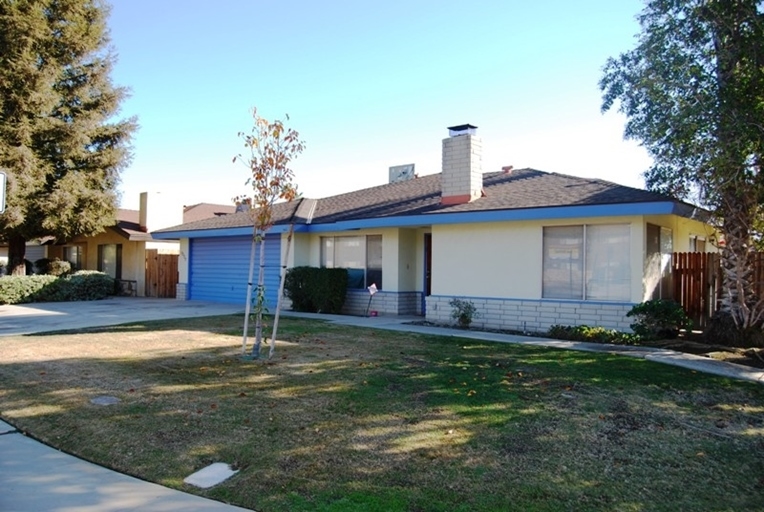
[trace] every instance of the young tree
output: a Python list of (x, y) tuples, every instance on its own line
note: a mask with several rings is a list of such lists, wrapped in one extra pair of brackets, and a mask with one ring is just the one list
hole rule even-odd
[(0, 237), (9, 242), (9, 269), (16, 274), (24, 274), (25, 241), (51, 235), (61, 239), (98, 233), (115, 221), (119, 173), (129, 160), (129, 140), (136, 126), (134, 119), (113, 121), (127, 90), (111, 84), (110, 74), (114, 60), (109, 44), (107, 24), (108, 7), (100, 0), (5, 0), (0, 3), (0, 167), (8, 173), (6, 212), (0, 216)]
[(253, 223), (253, 238), (247, 294), (242, 349), (246, 350), (252, 294), (252, 286), (255, 249), (256, 245), (259, 253), (259, 269), (253, 314), (256, 320), (255, 329), (255, 340), (252, 351), (252, 358), (259, 358), (262, 339), (262, 318), (265, 311), (265, 255), (264, 248), (265, 236), (273, 224), (272, 217), (273, 204), (279, 201), (292, 201), (298, 196), (294, 181), (294, 173), (290, 166), (291, 160), (304, 151), (304, 142), (299, 137), (299, 133), (291, 128), (286, 128), (281, 120), (269, 121), (258, 114), (254, 107), (252, 113), (254, 124), (250, 133), (239, 132), (247, 152), (246, 157), (240, 154), (234, 157), (234, 161), (242, 161), (251, 173), (245, 184), (253, 186), (253, 196), (240, 196), (234, 199), (238, 204), (247, 204)]
[(650, 0), (640, 16), (641, 32), (635, 49), (607, 61), (600, 84), (603, 95), (603, 112), (619, 101), (619, 110), (627, 115), (625, 136), (641, 142), (654, 159), (654, 166), (645, 172), (647, 188), (683, 198), (692, 197), (715, 213), (726, 242), (722, 251), (723, 271), (723, 310), (730, 314), (739, 330), (761, 327), (764, 313), (764, 303), (754, 296), (751, 254), (753, 247), (751, 237), (764, 195), (764, 175), (760, 172), (764, 150), (764, 22), (760, 0)]

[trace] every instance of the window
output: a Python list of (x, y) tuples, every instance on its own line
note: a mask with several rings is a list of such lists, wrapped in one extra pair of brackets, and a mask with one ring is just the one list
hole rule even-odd
[(68, 261), (71, 265), (72, 270), (81, 270), (83, 267), (83, 250), (82, 246), (76, 245), (71, 246), (63, 246), (63, 260)]
[(374, 283), (378, 289), (382, 289), (382, 235), (377, 235), (364, 236), (321, 237), (321, 265), (328, 268), (346, 268), (348, 272), (348, 289), (363, 289)]
[(545, 227), (543, 233), (543, 268), (542, 297), (547, 298), (579, 300), (624, 301), (630, 300), (630, 225), (590, 225)]
[(98, 263), (97, 270), (105, 273), (116, 279), (122, 279), (121, 269), (122, 257), (122, 244), (103, 244), (98, 246)]
[(696, 236), (690, 236), (689, 251), (692, 252), (705, 252), (706, 248), (706, 242), (704, 237)]

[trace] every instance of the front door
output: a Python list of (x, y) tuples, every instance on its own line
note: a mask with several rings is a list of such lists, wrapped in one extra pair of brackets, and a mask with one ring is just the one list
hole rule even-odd
[(432, 238), (430, 233), (426, 233), (424, 236), (424, 280), (425, 278), (424, 287), (424, 292), (422, 298), (422, 305), (421, 310), (423, 316), (426, 316), (426, 297), (431, 296), (431, 278), (432, 256)]

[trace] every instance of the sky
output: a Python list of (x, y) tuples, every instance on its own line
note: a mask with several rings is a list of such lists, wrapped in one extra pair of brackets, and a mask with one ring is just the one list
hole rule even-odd
[(305, 140), (306, 150), (292, 162), (298, 189), (305, 197), (319, 198), (387, 183), (389, 166), (413, 163), (419, 176), (440, 172), (441, 140), (448, 136), (447, 126), (473, 123), (483, 141), (483, 172), (499, 171), (505, 165), (600, 179), (642, 188), (642, 173), (652, 163), (645, 150), (633, 141), (623, 141), (624, 117), (616, 111), (601, 113), (601, 93), (598, 86), (606, 60), (634, 47), (639, 26), (635, 18), (643, 6), (640, 0), (478, 0), (296, 1), (230, 0), (111, 0), (111, 41), (118, 59), (112, 74), (114, 83), (131, 90), (120, 116), (136, 116), (140, 127), (133, 140), (133, 160), (122, 174), (121, 207), (137, 209), (140, 191), (164, 192), (188, 205), (203, 202), (230, 204), (233, 197), (252, 191), (245, 185), (249, 169), (231, 160), (245, 149), (238, 133), (252, 129), (252, 106), (266, 119), (282, 119)]

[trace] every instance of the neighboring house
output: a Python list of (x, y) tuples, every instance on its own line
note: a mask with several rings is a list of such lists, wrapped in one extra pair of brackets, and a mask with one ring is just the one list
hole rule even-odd
[[(122, 282), (122, 291), (127, 294), (141, 296), (162, 296), (155, 291), (157, 285), (150, 276), (147, 282), (147, 260), (158, 255), (177, 255), (179, 244), (175, 241), (155, 241), (148, 231), (147, 216), (144, 212), (147, 204), (142, 193), (142, 210), (117, 209), (117, 223), (101, 233), (89, 237), (79, 236), (65, 243), (49, 246), (48, 257), (69, 261), (75, 270), (96, 270), (101, 271)], [(162, 276), (177, 283), (177, 270), (168, 269), (169, 276)], [(173, 219), (181, 218), (179, 212)]]
[[(390, 184), (316, 200), (307, 199), (275, 205), (275, 224), (266, 238), (266, 298), (274, 307), (289, 223), (295, 223), (294, 245), (286, 266), (304, 265), (349, 268), (350, 286), (344, 312), (363, 315), (370, 299), (366, 288), (374, 283), (381, 291), (373, 297), (371, 309), (383, 314), (424, 316), (433, 322), (450, 322), (452, 298), (472, 300), (479, 314), (473, 324), (479, 327), (535, 331), (557, 324), (572, 325), (588, 324), (628, 330), (627, 312), (636, 302), (670, 295), (670, 256), (674, 251), (712, 250), (716, 233), (704, 220), (706, 211), (659, 194), (602, 181), (526, 169), (481, 172), (481, 142), (471, 125), (452, 127), (442, 145), (442, 173), (417, 178), (406, 166), (391, 168)], [(154, 239), (180, 239), (178, 298), (238, 303), (245, 300), (253, 225), (247, 212), (193, 222), (153, 232)]]
[[(38, 260), (47, 257), (48, 244), (51, 240), (50, 236), (42, 239), (33, 240), (26, 243), (25, 255), (25, 259), (33, 263)], [(6, 267), (8, 263), (9, 246), (4, 242), (0, 241), (0, 276), (4, 275), (7, 271)]]
[[(104, 232), (88, 237), (80, 236), (64, 243), (54, 244), (50, 236), (42, 244), (39, 240), (27, 243), (25, 259), (33, 262), (41, 258), (58, 258), (70, 262), (75, 270), (97, 270), (102, 271), (123, 282), (124, 292), (140, 296), (175, 296), (177, 277), (177, 262), (163, 256), (180, 254), (178, 241), (154, 240), (148, 231), (185, 222), (234, 213), (235, 207), (205, 203), (182, 207), (173, 201), (166, 200), (161, 193), (143, 192), (140, 197), (140, 210), (118, 209), (116, 225), (107, 228)], [(7, 264), (7, 246), (0, 246), (0, 264)], [(164, 286), (167, 280), (172, 281), (172, 286)], [(171, 294), (161, 292), (167, 288)]]
[(236, 207), (232, 205), (224, 205), (208, 203), (199, 203), (197, 204), (183, 207), (183, 224), (210, 218), (218, 217), (235, 213)]

